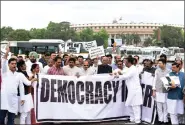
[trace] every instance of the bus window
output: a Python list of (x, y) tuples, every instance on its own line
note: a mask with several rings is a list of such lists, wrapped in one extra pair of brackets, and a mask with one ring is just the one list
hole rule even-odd
[(180, 48), (180, 53), (184, 53), (184, 49), (182, 48)]

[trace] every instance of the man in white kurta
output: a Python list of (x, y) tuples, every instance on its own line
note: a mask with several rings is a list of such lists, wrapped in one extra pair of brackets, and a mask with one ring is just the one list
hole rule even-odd
[[(8, 114), (8, 120), (7, 124), (9, 125), (13, 125), (14, 123), (15, 116), (18, 112), (18, 95), (17, 97), (18, 91), (18, 86), (20, 91), (20, 97), (22, 101), (23, 99), (24, 91), (23, 84), (19, 82), (19, 78), (18, 74), (20, 74), (16, 72), (16, 59), (11, 58), (9, 61), (5, 58), (6, 59), (2, 59), (2, 80), (1, 97), (0, 114), (0, 124), (4, 124), (6, 115)], [(8, 61), (9, 71), (7, 68), (7, 60)]]
[(91, 75), (95, 74), (95, 70), (94, 72), (93, 68), (89, 67), (89, 62), (88, 61), (84, 61), (83, 66), (82, 70), (81, 68), (82, 72), (82, 75), (86, 76), (87, 75)]
[(43, 74), (47, 74), (50, 67), (51, 68), (54, 64), (54, 63), (53, 59), (50, 58), (47, 63), (49, 64), (45, 66), (43, 70)]
[[(132, 58), (127, 58), (126, 65), (128, 68), (127, 72), (122, 75), (118, 76), (122, 79), (126, 80), (126, 84), (128, 89), (128, 96), (126, 101), (125, 106), (129, 106), (130, 107), (132, 111), (130, 115), (130, 121), (133, 122), (137, 123), (137, 124), (141, 122), (141, 106), (143, 101), (142, 100), (142, 89), (140, 84), (139, 77), (137, 70), (137, 68), (133, 65), (134, 63), (134, 59)], [(120, 72), (119, 74), (121, 74)]]
[(82, 74), (82, 73), (81, 69), (75, 66), (75, 61), (77, 61), (73, 58), (70, 58), (69, 61), (68, 65), (63, 67), (64, 73), (65, 75), (70, 76), (81, 76)]
[(31, 72), (31, 66), (35, 63), (39, 65), (39, 69), (41, 74), (43, 71), (43, 67), (42, 63), (41, 63), (37, 61), (38, 55), (36, 52), (30, 52), (29, 55), (29, 59), (26, 63), (27, 69), (27, 73), (30, 74)]

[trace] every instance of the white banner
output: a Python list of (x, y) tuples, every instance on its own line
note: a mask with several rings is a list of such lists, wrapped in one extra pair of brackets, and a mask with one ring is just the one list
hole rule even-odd
[(154, 75), (150, 73), (146, 72), (145, 72), (140, 76), (142, 77), (141, 81), (141, 85), (143, 90), (143, 99), (142, 114), (142, 120), (147, 122), (150, 123), (154, 124), (156, 116), (156, 103), (152, 95), (152, 88), (154, 77)]
[(90, 48), (97, 47), (97, 43), (95, 39), (94, 41), (84, 42), (74, 42), (77, 43), (81, 44), (81, 48), (82, 47), (87, 51), (89, 51)]
[[(39, 82), (35, 85), (34, 94), (35, 110), (35, 114), (37, 122), (87, 122), (100, 121), (107, 120), (120, 119), (127, 117), (129, 118), (130, 108), (125, 106), (125, 102), (127, 97), (127, 90), (126, 85), (124, 80), (119, 80), (113, 79), (113, 77), (109, 75), (82, 76), (78, 78), (77, 77), (67, 76), (39, 75)], [(147, 103), (147, 105), (142, 106), (147, 108), (147, 112), (143, 112), (145, 117), (149, 121), (153, 121), (149, 114), (153, 114), (153, 110), (154, 106), (150, 99), (151, 96), (145, 94), (144, 99)], [(144, 89), (142, 90), (148, 91), (148, 89)]]
[(97, 58), (98, 55), (98, 57), (105, 56), (105, 54), (104, 47), (102, 46), (97, 46), (99, 47), (90, 48), (89, 50), (89, 54), (91, 59)]
[(80, 53), (81, 45), (81, 44), (71, 42), (67, 42), (66, 44), (65, 42), (65, 52), (72, 53)]

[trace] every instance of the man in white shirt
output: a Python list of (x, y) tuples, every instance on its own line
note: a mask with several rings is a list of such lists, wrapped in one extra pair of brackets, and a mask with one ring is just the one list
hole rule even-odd
[(117, 63), (117, 67), (119, 67), (113, 71), (113, 74), (116, 74), (117, 76), (118, 72), (121, 72), (121, 74), (126, 73), (128, 69), (125, 65), (125, 67), (123, 67), (123, 63), (120, 59)]
[(30, 52), (29, 55), (29, 59), (26, 63), (27, 69), (27, 73), (30, 74), (31, 72), (31, 66), (36, 63), (37, 64), (39, 65), (40, 73), (44, 72), (43, 71), (43, 67), (42, 63), (41, 63), (37, 61), (38, 55), (37, 53), (33, 51), (34, 52)]
[[(8, 115), (8, 119), (7, 124), (10, 125), (14, 125), (14, 122), (15, 116), (18, 112), (18, 95), (17, 97), (18, 92), (18, 88), (19, 88), (21, 97), (21, 100), (23, 100), (24, 92), (23, 84), (21, 83), (19, 83), (18, 73), (16, 71), (16, 66), (17, 60), (13, 58), (9, 58), (11, 59), (7, 60), (7, 56), (9, 51), (9, 47), (8, 47), (4, 58), (0, 59), (2, 60), (2, 71), (1, 69), (2, 79), (1, 94), (0, 93), (1, 98), (0, 113), (0, 124), (5, 124), (5, 119), (6, 115)], [(7, 68), (7, 62), (8, 60), (8, 63), (9, 71)]]
[(139, 75), (143, 70), (143, 66), (139, 64), (139, 57), (140, 56), (136, 55), (134, 57), (136, 60), (136, 67)]
[(97, 72), (98, 64), (98, 58), (94, 58), (93, 60), (93, 64), (91, 68), (92, 68), (93, 71), (94, 69), (95, 74)]
[(139, 77), (137, 70), (137, 68), (133, 65), (134, 63), (134, 59), (132, 57), (125, 59), (127, 60), (125, 65), (128, 67), (128, 71), (122, 75), (121, 74), (123, 73), (119, 72), (118, 73), (120, 74), (119, 78), (122, 79), (126, 80), (126, 84), (128, 89), (128, 94), (127, 99), (125, 103), (125, 106), (127, 106), (131, 108), (130, 120), (131, 122), (135, 122), (137, 124), (141, 123), (141, 105), (143, 104), (142, 97), (142, 89), (140, 84)]
[(75, 60), (76, 62), (75, 58), (69, 58), (68, 63), (68, 65), (63, 67), (64, 73), (65, 75), (70, 76), (81, 76), (82, 74), (81, 69), (75, 66)]
[(91, 67), (90, 68), (89, 63), (90, 62), (86, 61), (83, 63), (82, 74), (82, 75), (86, 76), (87, 75), (93, 75), (95, 73)]
[(51, 68), (54, 64), (53, 58), (52, 60), (51, 57), (48, 61), (48, 65), (44, 67), (43, 72), (45, 74), (47, 74), (49, 68)]
[(79, 68), (83, 68), (83, 63), (84, 59), (83, 56), (78, 56), (77, 59), (79, 63)]

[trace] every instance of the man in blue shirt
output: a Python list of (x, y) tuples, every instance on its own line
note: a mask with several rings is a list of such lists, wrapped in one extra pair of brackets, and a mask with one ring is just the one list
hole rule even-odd
[(180, 85), (180, 87), (179, 87), (174, 84), (172, 84), (172, 85), (169, 91), (168, 90), (167, 105), (168, 112), (170, 115), (172, 125), (174, 124), (177, 125), (179, 124), (178, 118), (178, 114), (184, 114), (184, 110), (183, 95), (183, 91), (185, 79), (184, 73), (182, 72), (180, 72), (179, 64), (177, 63), (173, 63), (172, 66), (172, 72), (169, 73), (169, 76), (174, 76), (179, 77)]

